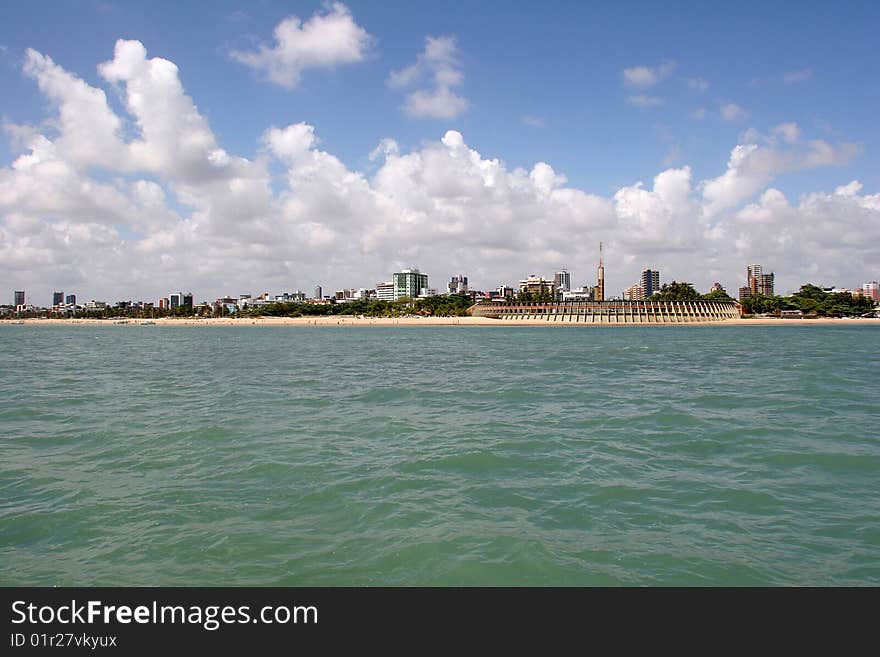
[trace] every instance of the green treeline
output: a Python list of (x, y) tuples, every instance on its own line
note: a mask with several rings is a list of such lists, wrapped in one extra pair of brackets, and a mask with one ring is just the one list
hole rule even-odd
[[(742, 299), (741, 303), (744, 314), (766, 314), (777, 315), (784, 310), (802, 311), (806, 315), (828, 317), (859, 316), (873, 311), (875, 302), (865, 297), (854, 297), (848, 293), (834, 294), (824, 291), (818, 286), (808, 284), (801, 287), (798, 292), (790, 296), (767, 296), (759, 295)], [(724, 289), (702, 295), (688, 282), (674, 282), (663, 285), (660, 292), (651, 298), (660, 301), (719, 300), (731, 299)]]
[(848, 293), (831, 294), (814, 285), (808, 284), (801, 287), (798, 292), (788, 297), (774, 296), (770, 297), (760, 295), (743, 299), (741, 303), (745, 314), (776, 314), (784, 310), (801, 310), (804, 314), (828, 317), (859, 316), (874, 311), (874, 302), (866, 297), (854, 297)]
[(325, 316), (342, 315), (340, 316), (395, 317), (414, 314), (426, 316), (464, 316), (473, 302), (470, 296), (462, 294), (450, 294), (417, 299), (402, 298), (396, 301), (364, 300), (347, 301), (342, 303), (312, 304), (304, 302), (274, 303), (246, 309), (238, 313), (238, 316), (263, 316), (286, 317)]

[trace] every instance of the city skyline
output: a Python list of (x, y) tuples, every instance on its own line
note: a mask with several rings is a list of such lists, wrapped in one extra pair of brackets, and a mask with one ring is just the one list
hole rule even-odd
[[(535, 13), (522, 6), (472, 8), (451, 2), (441, 16), (417, 4), (268, 2), (257, 8), (235, 4), (135, 9), (134, 4), (80, 6), (52, 5), (58, 20), (46, 25), (24, 6), (11, 6), (0, 34), (3, 133), (0, 151), (0, 280), (39, 299), (61, 289), (96, 298), (158, 297), (183, 284), (207, 299), (252, 289), (335, 289), (374, 283), (414, 263), (440, 280), (464, 271), (472, 288), (490, 289), (534, 271), (545, 277), (567, 268), (573, 288), (595, 283), (595, 243), (604, 242), (607, 262), (606, 296), (620, 295), (646, 266), (705, 290), (718, 280), (732, 295), (742, 284), (742, 262), (761, 262), (776, 271), (775, 289), (786, 294), (805, 282), (852, 287), (880, 277), (880, 139), (872, 122), (877, 92), (875, 48), (870, 28), (880, 17), (876, 6), (851, 4), (802, 12), (782, 3), (706, 16), (695, 2), (682, 25), (670, 25), (663, 8), (639, 5), (629, 32), (618, 29), (627, 7), (588, 8), (559, 2)], [(749, 54), (732, 48), (738, 30), (761, 18), (776, 26), (786, 45), (762, 44)], [(197, 40), (176, 26), (199, 24)]]

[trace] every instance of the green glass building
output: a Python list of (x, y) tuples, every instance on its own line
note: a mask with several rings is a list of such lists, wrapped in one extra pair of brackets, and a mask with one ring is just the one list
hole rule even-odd
[(418, 269), (406, 269), (401, 272), (393, 274), (394, 292), (395, 300), (404, 297), (409, 297), (413, 298), (427, 292), (428, 286), (428, 278), (427, 274), (420, 273)]

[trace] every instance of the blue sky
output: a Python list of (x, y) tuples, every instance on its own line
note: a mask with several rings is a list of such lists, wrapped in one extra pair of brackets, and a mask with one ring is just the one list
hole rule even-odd
[[(142, 42), (148, 56), (174, 61), (184, 90), (225, 152), (255, 161), (266, 156), (265, 131), (303, 122), (314, 128), (314, 148), (331, 155), (371, 183), (384, 162), (369, 155), (382, 139), (394, 139), (401, 155), (421, 152), (453, 130), (483, 159), (499, 159), (507, 173), (545, 162), (567, 179), (554, 187), (575, 189), (613, 203), (618, 192), (642, 181), (648, 190), (663, 170), (690, 167), (690, 196), (701, 203), (701, 183), (724, 175), (733, 147), (753, 142), (787, 160), (762, 177), (752, 193), (737, 193), (722, 213), (709, 212), (701, 231), (724, 224), (741, 260), (689, 272), (682, 251), (688, 244), (708, 258), (709, 245), (670, 238), (671, 247), (653, 246), (666, 270), (704, 285), (716, 275), (733, 288), (749, 259), (775, 258), (790, 288), (814, 271), (837, 273), (828, 283), (854, 285), (879, 276), (876, 249), (863, 251), (849, 266), (830, 266), (839, 248), (796, 270), (803, 257), (779, 248), (748, 251), (761, 237), (736, 239), (751, 224), (732, 214), (756, 202), (769, 187), (780, 191), (796, 210), (803, 198), (859, 181), (860, 207), (873, 211), (873, 195), (880, 193), (880, 133), (876, 126), (880, 73), (876, 31), (880, 17), (877, 3), (741, 3), (427, 2), (346, 2), (348, 17), (367, 36), (354, 61), (304, 67), (296, 83), (286, 87), (272, 81), (264, 68), (246, 65), (232, 53), (255, 53), (260, 43), (272, 47), (274, 27), (287, 18), (331, 14), (333, 7), (314, 2), (94, 2), (7, 4), (0, 30), (0, 112), (6, 125), (34, 126), (51, 141), (60, 135), (52, 123), (57, 108), (22, 69), (29, 47), (94, 88), (105, 90), (108, 105), (125, 123), (124, 140), (137, 137), (137, 123), (126, 107), (126, 91), (102, 78), (96, 67), (112, 59), (117, 38)], [(449, 38), (447, 69), (456, 79), (449, 89), (465, 106), (440, 118), (404, 111), (408, 96), (419, 88), (431, 91), (432, 68), (423, 66), (417, 82), (395, 88), (389, 76), (415, 64), (428, 36)], [(343, 258), (346, 265), (303, 270), (290, 263), (279, 270), (268, 267), (250, 287), (367, 286), (382, 276), (368, 242)], [(557, 246), (516, 241), (504, 247), (555, 254), (556, 261), (529, 260), (524, 266), (551, 271), (564, 264), (590, 283), (593, 242), (604, 238), (614, 259), (615, 234), (633, 229), (633, 225), (610, 225), (607, 219), (572, 219), (591, 248), (567, 252)], [(458, 249), (445, 270), (442, 255), (427, 253), (430, 240), (416, 250), (401, 242), (383, 253), (395, 262), (419, 257), (443, 280), (463, 266), (485, 289), (517, 277), (513, 268)], [(178, 181), (168, 172), (128, 166), (123, 172), (90, 160), (79, 172), (98, 181), (143, 179), (158, 182), (182, 227), (194, 225)], [(70, 282), (52, 284), (44, 273), (22, 265), (6, 273), (22, 286), (77, 286), (101, 273), (90, 271), (88, 262), (68, 258)], [(637, 269), (652, 265), (649, 246), (635, 247), (620, 238), (617, 288), (627, 287)], [(6, 249), (38, 240), (38, 231), (26, 233), (8, 217), (26, 214), (27, 202), (17, 197), (4, 207)], [(168, 282), (222, 294), (209, 268), (197, 275), (179, 264), (170, 267)], [(286, 161), (276, 153), (267, 164), (276, 205), (298, 188), (287, 188)], [(12, 164), (28, 147), (9, 138), (0, 141), (0, 163), (11, 177)], [(150, 288), (143, 266), (138, 274), (121, 278), (135, 296), (162, 293)], [(150, 235), (122, 221), (109, 222), (125, 244)], [(803, 166), (815, 140), (840, 151)], [(34, 211), (33, 221), (55, 226), (66, 218)], [(313, 218), (280, 214), (272, 221), (316, 223)], [(873, 235), (877, 219), (869, 212), (858, 227)], [(655, 218), (640, 204), (638, 226), (647, 227)], [(796, 124), (796, 138), (783, 139), (777, 127)], [(356, 225), (348, 235), (336, 235), (332, 243), (361, 239)], [(449, 214), (427, 212), (425, 222), (450, 222)], [(94, 293), (123, 294), (116, 286), (103, 283)], [(245, 271), (226, 280), (229, 285), (246, 286)], [(489, 215), (507, 217), (497, 198)], [(521, 230), (495, 218), (497, 230)], [(290, 244), (313, 253), (316, 243)], [(782, 213), (774, 221), (800, 221)], [(398, 212), (422, 211), (417, 203)]]

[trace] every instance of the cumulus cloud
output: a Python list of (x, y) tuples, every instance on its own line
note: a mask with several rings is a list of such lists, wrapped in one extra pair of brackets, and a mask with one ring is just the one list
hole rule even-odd
[(338, 65), (360, 62), (365, 58), (373, 40), (364, 28), (356, 23), (349, 9), (344, 4), (336, 2), (325, 8), (324, 12), (317, 12), (304, 22), (298, 16), (291, 16), (281, 21), (274, 29), (274, 44), (261, 43), (256, 51), (233, 51), (231, 55), (233, 59), (267, 76), (269, 80), (287, 89), (292, 89), (299, 84), (303, 71), (315, 68), (332, 68)]
[(424, 81), (431, 83), (429, 88), (416, 89), (408, 94), (403, 109), (410, 116), (420, 118), (453, 119), (466, 110), (469, 105), (468, 100), (451, 90), (462, 84), (464, 78), (459, 61), (459, 50), (454, 37), (448, 36), (435, 37), (427, 36), (425, 47), (415, 63), (398, 71), (392, 71), (388, 79), (389, 87), (403, 89)]
[[(821, 140), (811, 140), (803, 147), (780, 147), (774, 138), (767, 138), (764, 145), (752, 142), (737, 145), (731, 152), (726, 171), (718, 177), (704, 181), (701, 191), (705, 200), (704, 212), (709, 215), (733, 208), (752, 197), (772, 181), (777, 175), (791, 171), (849, 164), (861, 151), (857, 145), (848, 143), (833, 145)], [(775, 130), (787, 138), (783, 139), (789, 145), (800, 136), (796, 124), (783, 124)]]
[(640, 88), (647, 88), (653, 86), (670, 75), (675, 70), (676, 64), (674, 61), (666, 61), (657, 67), (639, 66), (624, 69), (622, 74), (625, 82), (628, 86)]
[[(302, 121), (265, 129), (253, 159), (226, 151), (180, 81), (176, 65), (148, 54), (141, 43), (123, 40), (99, 70), (103, 83), (118, 88), (125, 114), (116, 115), (103, 92), (36, 51), (27, 56), (25, 70), (47, 98), (50, 115), (32, 126), (6, 126), (21, 151), (0, 173), (0, 277), (13, 289), (26, 289), (37, 303), (53, 289), (66, 289), (86, 298), (158, 297), (174, 289), (192, 289), (200, 300), (230, 293), (373, 285), (399, 267), (419, 265), (438, 288), (451, 272), (463, 271), (481, 288), (514, 282), (524, 274), (568, 266), (578, 284), (593, 282), (598, 240), (605, 241), (609, 293), (614, 295), (632, 283), (645, 265), (660, 268), (664, 279), (690, 280), (703, 290), (716, 280), (735, 290), (744, 263), (758, 261), (776, 272), (780, 291), (806, 281), (853, 285), (880, 269), (880, 194), (866, 194), (859, 181), (841, 181), (833, 192), (808, 193), (795, 203), (769, 184), (788, 171), (845, 164), (858, 154), (857, 146), (805, 139), (799, 127), (789, 122), (752, 134), (732, 150), (726, 169), (714, 178), (696, 181), (689, 166), (666, 168), (647, 185), (637, 181), (605, 197), (574, 186), (548, 161), (516, 169), (471, 147), (455, 130), (407, 151), (389, 136), (373, 148), (369, 173), (354, 170), (320, 146), (319, 129)], [(89, 144), (100, 143), (106, 158)]]

